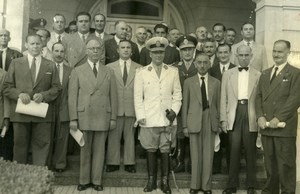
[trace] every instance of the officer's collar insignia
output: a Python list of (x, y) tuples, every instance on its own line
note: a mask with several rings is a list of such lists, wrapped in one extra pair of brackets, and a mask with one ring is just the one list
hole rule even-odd
[(152, 67), (150, 65), (148, 68), (148, 71), (151, 71), (152, 69)]
[(168, 66), (167, 65), (162, 66), (165, 67), (163, 68), (167, 70), (168, 68)]

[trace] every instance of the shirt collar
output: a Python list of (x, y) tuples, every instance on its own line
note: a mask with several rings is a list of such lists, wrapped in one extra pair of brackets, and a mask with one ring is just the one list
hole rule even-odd
[[(120, 58), (119, 60), (120, 64), (124, 64), (125, 60), (124, 60)], [(126, 64), (129, 65), (127, 64), (131, 64), (131, 60), (130, 57), (127, 61), (126, 59)]]
[(121, 40), (122, 39), (119, 39), (115, 34), (114, 38), (117, 43), (118, 46), (119, 44)]
[(275, 68), (278, 67), (277, 73), (278, 72), (280, 72), (287, 64), (287, 62), (284, 63), (279, 65), (274, 65), (272, 70), (275, 71)]
[(253, 45), (254, 40), (253, 42), (253, 40), (250, 41), (243, 40), (245, 46), (246, 44), (247, 46), (248, 42), (251, 44), (249, 45)]
[(202, 76), (203, 77), (204, 77), (205, 80), (209, 79), (208, 78), (208, 74), (207, 72), (204, 76), (199, 74), (200, 73), (197, 73), (200, 80)]
[[(94, 62), (93, 62), (88, 59), (87, 61), (93, 70), (94, 64)], [(96, 63), (96, 67), (98, 70), (99, 65), (99, 61), (97, 61)]]
[(102, 40), (104, 36), (104, 32), (100, 33), (99, 34), (96, 30), (95, 33), (96, 36), (101, 38)]
[(83, 34), (78, 31), (77, 33), (78, 33), (80, 37), (86, 36), (84, 37), (87, 38), (89, 34), (89, 32), (85, 34)]
[[(31, 64), (34, 57), (32, 55), (28, 53), (27, 57), (29, 61), (30, 65)], [(39, 55), (35, 57), (36, 59), (36, 63), (40, 63), (42, 58), (41, 59), (41, 55)]]

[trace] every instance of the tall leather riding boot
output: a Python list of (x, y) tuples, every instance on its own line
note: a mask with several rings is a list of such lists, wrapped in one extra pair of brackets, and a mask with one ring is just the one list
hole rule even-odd
[(169, 184), (169, 170), (170, 172), (169, 167), (170, 163), (169, 162), (169, 153), (162, 153), (161, 156), (161, 188), (162, 192), (167, 194), (171, 194), (171, 190)]
[(181, 172), (185, 172), (185, 160), (184, 162), (185, 156), (185, 140), (184, 138), (182, 139), (176, 139), (178, 140), (177, 143), (178, 141), (177, 150), (178, 148), (177, 152), (176, 161), (176, 166), (174, 168), (174, 172), (177, 173)]
[(156, 189), (157, 187), (157, 161), (156, 152), (147, 152), (147, 163), (148, 177), (148, 181), (146, 187), (144, 188), (144, 192), (150, 192)]

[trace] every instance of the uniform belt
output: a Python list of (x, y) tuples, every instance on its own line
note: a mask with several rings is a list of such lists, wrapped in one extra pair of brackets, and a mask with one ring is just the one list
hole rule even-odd
[(248, 104), (248, 99), (240, 99), (242, 100), (238, 100), (238, 104)]

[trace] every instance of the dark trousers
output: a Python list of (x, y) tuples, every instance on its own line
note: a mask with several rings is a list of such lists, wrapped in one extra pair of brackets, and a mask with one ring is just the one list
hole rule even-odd
[(3, 157), (4, 160), (8, 160), (12, 161), (13, 157), (13, 143), (14, 145), (13, 136), (13, 127), (11, 123), (3, 139), (1, 136), (0, 141), (0, 157)]
[(51, 122), (43, 123), (20, 123), (17, 122), (13, 123), (14, 133), (14, 160), (20, 163), (25, 164), (27, 163), (28, 151), (30, 144), (32, 149), (32, 157), (33, 165), (38, 165), (42, 166), (46, 165), (49, 153), (50, 146), (51, 132)]
[(247, 178), (246, 187), (255, 187), (256, 185), (256, 144), (257, 132), (249, 132), (248, 104), (238, 104), (236, 112), (236, 116), (234, 125), (232, 131), (229, 132), (230, 152), (230, 162), (229, 173), (228, 188), (236, 188), (238, 185), (238, 178), (240, 166), (241, 149), (243, 145), (245, 150), (246, 168)]
[(58, 122), (60, 121), (56, 122), (56, 131), (54, 145), (54, 154), (53, 158), (54, 162), (53, 163), (55, 168), (58, 169), (65, 169), (67, 165), (67, 153), (69, 134), (69, 121), (65, 122)]
[[(279, 194), (279, 189), (281, 189), (281, 193), (288, 194), (294, 194), (296, 189), (296, 137), (278, 137), (268, 136), (262, 135), (262, 143), (264, 150), (264, 158), (265, 166), (267, 174), (267, 180), (265, 185), (262, 191), (262, 194)], [(275, 130), (280, 130), (279, 128)]]

